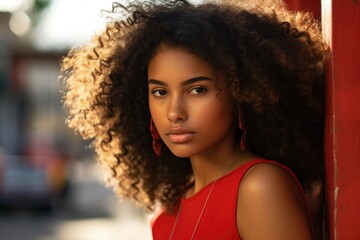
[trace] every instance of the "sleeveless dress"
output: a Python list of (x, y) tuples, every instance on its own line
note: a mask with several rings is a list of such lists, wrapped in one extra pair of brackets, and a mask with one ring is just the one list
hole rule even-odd
[[(242, 240), (237, 229), (236, 216), (237, 196), (240, 183), (246, 172), (253, 166), (260, 163), (270, 163), (278, 165), (287, 170), (294, 178), (303, 193), (302, 187), (293, 172), (286, 167), (276, 162), (263, 159), (255, 159), (242, 165), (218, 179), (213, 189), (194, 236), (195, 240)], [(191, 197), (186, 199), (181, 199), (181, 211), (173, 233), (172, 240), (190, 240), (213, 182), (211, 182), (200, 191)], [(178, 209), (177, 208), (174, 214), (169, 214), (164, 210), (160, 210), (151, 220), (153, 240), (169, 240), (170, 235), (175, 222)], [(304, 201), (306, 201), (305, 194), (303, 194)]]

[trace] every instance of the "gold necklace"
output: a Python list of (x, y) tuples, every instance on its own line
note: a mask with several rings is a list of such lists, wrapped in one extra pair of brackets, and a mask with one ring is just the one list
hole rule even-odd
[[(244, 152), (243, 153), (236, 157), (229, 165), (224, 171), (212, 184), (210, 189), (203, 206), (199, 216), (197, 220), (197, 222), (194, 228), (192, 235), (190, 239), (193, 240), (194, 237), (199, 224), (203, 214), (206, 207), (211, 194), (214, 187), (217, 181), (226, 174), (227, 171), (243, 156)], [(180, 201), (180, 205), (177, 213), (176, 218), (171, 231), (169, 238), (169, 240), (171, 240), (179, 218), (180, 213), (182, 209), (182, 205)]]

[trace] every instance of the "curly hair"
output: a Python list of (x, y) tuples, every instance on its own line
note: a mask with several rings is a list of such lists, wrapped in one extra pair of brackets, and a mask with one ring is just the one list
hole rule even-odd
[(158, 204), (171, 211), (189, 184), (192, 176), (192, 171), (189, 159), (180, 159), (172, 154), (168, 148), (164, 147), (162, 156), (156, 156), (152, 148), (152, 138), (149, 131), (150, 115), (148, 100), (147, 70), (149, 62), (161, 45), (184, 49), (208, 62), (213, 68), (224, 76), (224, 83), (243, 119), (246, 132), (246, 142), (249, 149), (257, 155), (283, 163), (292, 169), (306, 189), (312, 181), (323, 178), (323, 151), (324, 91), (323, 64), (328, 48), (321, 38), (319, 23), (309, 13), (289, 11), (283, 2), (267, 1), (227, 1), (193, 4), (184, 0), (155, 0), (142, 2), (134, 1), (125, 6), (114, 2), (112, 10), (107, 12), (112, 17), (104, 31), (94, 36), (91, 42), (73, 49), (62, 60), (60, 77), (64, 82), (64, 105), (68, 115), (67, 124), (85, 138), (93, 140), (99, 163), (112, 174), (107, 177), (120, 197), (131, 200), (151, 210)]

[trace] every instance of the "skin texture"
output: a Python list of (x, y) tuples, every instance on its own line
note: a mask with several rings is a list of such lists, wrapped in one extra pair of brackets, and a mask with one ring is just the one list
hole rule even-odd
[(288, 240), (286, 239), (300, 240), (313, 239), (312, 236), (309, 217), (300, 190), (294, 180), (288, 172), (278, 166), (270, 164), (261, 164), (253, 167), (245, 176), (239, 188), (238, 196), (237, 217), (237, 224), (239, 232), (244, 240), (260, 240), (264, 239), (271, 240)]
[(206, 61), (180, 48), (171, 48), (162, 46), (149, 63), (148, 72), (149, 94), (149, 105), (152, 118), (163, 141), (173, 154), (181, 158), (189, 157), (195, 178), (195, 187), (191, 194), (198, 192), (204, 186), (221, 175), (225, 168), (238, 156), (243, 155), (236, 145), (235, 130), (233, 126), (234, 116), (229, 94), (217, 85), (217, 77), (214, 71)]

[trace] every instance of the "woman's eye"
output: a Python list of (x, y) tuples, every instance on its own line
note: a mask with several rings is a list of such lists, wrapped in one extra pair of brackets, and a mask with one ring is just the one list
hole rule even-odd
[(167, 93), (167, 91), (165, 90), (153, 90), (152, 93), (154, 96), (159, 97), (165, 96)]
[(187, 93), (190, 94), (201, 94), (206, 92), (207, 90), (206, 88), (202, 87), (197, 87), (190, 89), (191, 90)]

